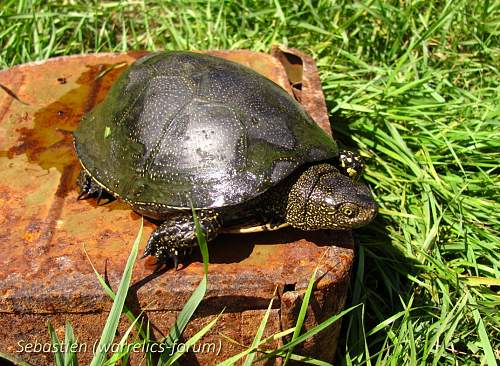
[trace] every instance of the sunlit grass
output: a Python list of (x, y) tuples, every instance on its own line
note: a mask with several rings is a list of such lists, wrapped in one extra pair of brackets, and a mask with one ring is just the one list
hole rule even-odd
[(496, 1), (373, 1), (351, 2), (315, 1), (200, 1), (195, 2), (151, 1), (90, 3), (74, 2), (63, 6), (59, 1), (33, 5), (27, 1), (4, 1), (0, 7), (0, 67), (62, 55), (104, 51), (235, 48), (246, 48), (267, 52), (272, 44), (280, 43), (299, 48), (313, 55), (317, 62), (336, 138), (361, 152), (367, 159), (365, 178), (380, 205), (380, 214), (373, 225), (358, 231), (358, 259), (354, 271), (348, 306), (362, 305), (343, 319), (343, 341), (339, 344), (337, 361), (341, 364), (449, 365), (476, 364), (496, 365), (499, 358), (500, 297), (499, 192), (500, 113), (499, 84), (499, 7)]

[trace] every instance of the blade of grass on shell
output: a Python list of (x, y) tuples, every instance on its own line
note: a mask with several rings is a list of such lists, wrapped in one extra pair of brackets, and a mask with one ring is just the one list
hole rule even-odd
[(209, 260), (207, 244), (206, 240), (200, 226), (198, 218), (193, 208), (193, 218), (195, 225), (196, 234), (203, 259), (204, 267), (204, 276), (179, 314), (167, 337), (163, 340), (166, 350), (161, 356), (158, 365), (164, 365), (167, 361), (168, 357), (171, 353), (169, 350), (180, 337), (195, 311), (201, 302), (206, 292), (208, 280), (208, 264)]
[(48, 324), (48, 331), (51, 339), (51, 343), (52, 347), (54, 350), (54, 362), (56, 366), (62, 366), (64, 365), (62, 352), (61, 351), (61, 344), (57, 335), (53, 327), (49, 322)]
[[(309, 281), (308, 286), (304, 294), (301, 306), (297, 319), (296, 323), (295, 330), (292, 336), (291, 341), (293, 341), (297, 338), (301, 331), (307, 310), (312, 292), (313, 287), (318, 269), (318, 267), (316, 267)], [(293, 351), (293, 347), (288, 350), (285, 358), (284, 365), (286, 365), (287, 361), (291, 356)]]
[(98, 345), (91, 363), (91, 366), (99, 366), (103, 364), (107, 354), (107, 350), (113, 341), (125, 301), (132, 276), (132, 271), (137, 255), (140, 241), (143, 229), (143, 220), (141, 220), (141, 226), (133, 245), (132, 249), (126, 264), (124, 272), (117, 291), (116, 296), (109, 314)]
[[(256, 349), (260, 343), (268, 320), (274, 299), (274, 298), (276, 291), (276, 289), (273, 294), (273, 298), (272, 298), (264, 315), (252, 343), (251, 348), (255, 348)], [(255, 352), (250, 352), (247, 356), (244, 363), (244, 366), (251, 366), (255, 357)]]

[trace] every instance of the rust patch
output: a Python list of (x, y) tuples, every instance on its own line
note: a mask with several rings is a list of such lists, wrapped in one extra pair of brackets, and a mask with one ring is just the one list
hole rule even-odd
[[(7, 150), (0, 152), (0, 156), (5, 156), (11, 159), (18, 155), (26, 155), (29, 163), (34, 163), (46, 170), (54, 168), (61, 172), (58, 185), (45, 218), (34, 217), (26, 227), (23, 237), (26, 244), (24, 254), (33, 269), (44, 270), (36, 258), (48, 253), (58, 223), (64, 206), (64, 199), (74, 187), (79, 165), (78, 160), (74, 152), (72, 132), (76, 127), (84, 113), (88, 112), (95, 104), (103, 99), (108, 89), (123, 70), (111, 69), (113, 65), (104, 64), (88, 65), (86, 71), (81, 74), (76, 81), (77, 88), (71, 90), (60, 98), (35, 112), (33, 116), (33, 128), (24, 127), (17, 129), (19, 136), (18, 143)], [(98, 77), (101, 72), (109, 66), (111, 71), (102, 77)], [(65, 76), (62, 83), (60, 77), (57, 81), (61, 84), (66, 84), (67, 80)]]
[[(76, 82), (80, 87), (73, 89), (56, 101), (37, 111), (34, 115), (34, 124), (32, 128), (19, 128), (20, 136), (17, 145), (13, 146), (6, 151), (0, 152), (1, 155), (12, 158), (16, 155), (26, 154), (29, 162), (37, 164), (47, 170), (54, 167), (62, 173), (66, 166), (77, 165), (77, 158), (74, 152), (72, 141), (72, 132), (78, 124), (84, 113), (90, 110), (95, 104), (103, 99), (108, 89), (123, 70), (116, 69), (111, 71), (101, 78), (96, 78), (103, 69), (113, 65), (88, 65), (88, 70), (79, 76)], [(86, 100), (82, 109), (82, 100)], [(67, 191), (57, 190), (62, 194)], [(68, 182), (61, 183), (67, 186)]]
[(43, 221), (40, 236), (36, 242), (40, 252), (47, 253), (56, 229), (57, 221), (60, 218), (64, 203), (64, 199), (67, 195), (71, 186), (71, 184), (74, 179), (76, 165), (66, 165), (63, 170), (55, 195), (56, 196), (52, 202), (46, 219)]
[(317, 68), (312, 58), (308, 55), (297, 49), (285, 47), (286, 46), (273, 46), (271, 52), (282, 64), (288, 76), (295, 95), (313, 119), (326, 131), (331, 135), (331, 128), (326, 105)]

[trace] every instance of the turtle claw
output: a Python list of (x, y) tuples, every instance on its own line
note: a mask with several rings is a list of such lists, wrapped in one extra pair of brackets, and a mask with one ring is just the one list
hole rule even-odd
[(81, 200), (86, 199), (90, 196), (89, 195), (87, 191), (82, 190), (80, 194), (78, 195), (77, 200)]
[[(108, 204), (116, 200), (116, 198), (108, 193), (108, 192), (103, 189), (103, 197), (97, 199), (97, 205), (103, 206)], [(101, 199), (105, 199), (107, 200), (100, 204), (99, 203)]]
[(98, 195), (96, 201), (96, 203), (98, 206), (102, 198), (103, 193), (103, 189), (101, 187), (98, 192)]
[(146, 258), (148, 256), (153, 255), (156, 253), (157, 249), (157, 247), (155, 243), (154, 244), (154, 239), (153, 234), (148, 241), (141, 258), (142, 259)]
[(173, 262), (174, 268), (177, 272), (179, 265), (179, 257), (183, 256), (179, 252), (176, 248), (167, 246), (159, 246), (156, 244), (157, 236), (153, 234), (148, 241), (148, 242), (141, 258), (142, 259), (148, 256), (152, 255), (156, 257), (158, 264), (158, 268), (167, 263), (171, 261)]
[(172, 260), (173, 263), (173, 267), (177, 272), (179, 265), (179, 253), (176, 249), (172, 248), (165, 247), (161, 247), (156, 251), (155, 256), (156, 257), (159, 264), (165, 264)]
[(112, 202), (115, 198), (99, 185), (84, 171), (82, 171), (79, 176), (77, 181), (78, 187), (79, 185), (81, 191), (76, 200), (84, 200), (94, 196), (98, 197), (97, 198), (97, 206), (100, 202), (104, 197), (108, 201), (102, 204), (106, 204)]

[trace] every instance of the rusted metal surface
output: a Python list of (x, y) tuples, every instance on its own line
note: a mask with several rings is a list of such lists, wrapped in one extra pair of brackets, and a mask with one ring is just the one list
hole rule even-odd
[[(67, 318), (73, 322), (80, 342), (94, 343), (102, 329), (111, 302), (101, 289), (85, 255), (85, 251), (101, 273), (105, 273), (112, 287), (116, 289), (133, 241), (140, 225), (141, 217), (119, 201), (96, 207), (95, 200), (77, 201), (76, 178), (80, 167), (73, 150), (71, 134), (84, 112), (103, 99), (108, 89), (126, 66), (145, 52), (125, 54), (104, 54), (64, 57), (18, 66), (0, 73), (0, 226), (0, 343), (2, 351), (16, 352), (19, 342), (47, 342), (46, 320), (62, 326)], [(275, 232), (245, 235), (221, 235), (210, 247), (209, 285), (207, 295), (186, 334), (193, 334), (226, 307), (219, 330), (243, 344), (250, 344), (264, 310), (278, 288), (272, 319), (267, 332), (274, 332), (293, 326), (302, 294), (315, 267), (320, 263), (313, 301), (306, 323), (309, 328), (343, 308), (353, 255), (351, 233), (324, 231), (309, 233), (285, 229)], [(164, 334), (202, 277), (203, 269), (200, 256), (195, 254), (191, 262), (180, 270), (154, 273), (148, 260), (137, 261), (128, 303), (134, 310), (147, 309), (146, 314), (159, 334)], [(328, 119), (314, 63), (299, 51), (287, 49), (302, 61), (302, 73), (287, 73), (281, 62), (286, 58), (276, 47), (272, 55), (246, 51), (216, 51), (211, 53), (252, 67), (300, 98), (303, 105), (320, 125), (329, 132)], [(326, 360), (332, 360), (339, 328), (338, 323), (307, 343), (302, 351)], [(217, 329), (207, 335), (222, 345), (218, 355), (210, 352), (191, 354), (187, 363), (212, 364), (242, 349), (222, 339)], [(25, 354), (27, 360), (42, 366), (50, 356), (42, 353)], [(145, 220), (145, 228), (141, 244), (141, 250), (155, 225)], [(300, 95), (296, 92), (298, 75), (302, 75)], [(90, 352), (78, 356), (83, 360), (90, 358)]]
[(283, 66), (288, 77), (290, 86), (296, 99), (299, 100), (314, 120), (326, 131), (331, 133), (330, 124), (326, 105), (317, 68), (312, 58), (299, 50), (279, 45), (272, 46), (271, 54), (278, 59)]

